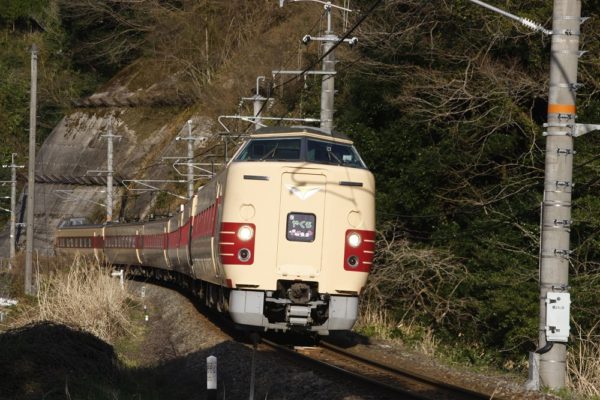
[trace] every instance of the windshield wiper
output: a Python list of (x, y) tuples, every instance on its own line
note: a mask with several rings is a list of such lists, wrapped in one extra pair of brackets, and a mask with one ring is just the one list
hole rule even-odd
[(259, 161), (263, 161), (268, 158), (274, 156), (279, 144), (280, 143), (277, 143), (274, 148), (264, 155), (263, 157), (259, 159)]
[(343, 163), (335, 153), (333, 153), (330, 147), (327, 147), (327, 151), (331, 162), (331, 155), (335, 159), (338, 164), (338, 165), (342, 165)]

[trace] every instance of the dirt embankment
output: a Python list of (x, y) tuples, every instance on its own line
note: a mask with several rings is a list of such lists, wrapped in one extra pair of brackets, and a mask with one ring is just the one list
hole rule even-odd
[[(218, 328), (197, 310), (193, 304), (179, 293), (160, 287), (133, 282), (129, 286), (140, 302), (136, 338), (117, 344), (113, 347), (89, 334), (60, 325), (45, 323), (29, 326), (0, 335), (0, 399), (202, 399), (206, 398), (206, 357), (213, 355), (218, 358), (218, 399), (248, 399), (250, 393), (252, 346), (236, 341)], [(323, 399), (366, 400), (382, 398), (368, 393), (368, 389), (354, 387), (346, 382), (335, 381), (335, 377), (320, 376), (300, 365), (296, 365), (272, 353), (257, 353), (256, 358), (256, 371), (255, 398), (282, 399)], [(140, 297), (144, 286), (145, 297)]]
[[(211, 355), (218, 357), (218, 399), (248, 399), (250, 394), (252, 346), (234, 340), (200, 313), (190, 301), (175, 291), (139, 282), (130, 282), (129, 289), (139, 301), (135, 338), (111, 346), (89, 334), (63, 326), (45, 323), (27, 327), (0, 335), (0, 399), (206, 399), (206, 358)], [(317, 374), (274, 353), (256, 353), (256, 381), (254, 398), (274, 400), (315, 399), (363, 400), (382, 399), (381, 395), (354, 382), (340, 381), (340, 377)], [(425, 371), (447, 382), (466, 383), (476, 387), (494, 388), (495, 396), (514, 399), (551, 399), (535, 393), (526, 393), (518, 386), (503, 380), (448, 367), (441, 367), (431, 360), (390, 343), (380, 342), (373, 344), (365, 343), (351, 345), (354, 351), (382, 358), (388, 363)]]

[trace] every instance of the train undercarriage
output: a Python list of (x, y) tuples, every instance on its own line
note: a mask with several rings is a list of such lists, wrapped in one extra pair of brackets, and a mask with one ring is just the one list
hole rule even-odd
[(358, 296), (342, 296), (318, 293), (318, 282), (281, 280), (277, 281), (277, 289), (272, 291), (231, 289), (205, 281), (195, 279), (176, 271), (140, 266), (118, 266), (125, 269), (128, 276), (151, 279), (166, 283), (170, 283), (185, 290), (207, 307), (222, 313), (228, 313), (233, 321), (242, 329), (261, 331), (267, 330), (309, 332), (326, 335), (332, 330), (350, 330), (358, 315)]

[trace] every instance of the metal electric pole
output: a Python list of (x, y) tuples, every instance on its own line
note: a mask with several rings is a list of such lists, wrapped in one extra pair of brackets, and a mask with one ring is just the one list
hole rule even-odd
[(118, 135), (113, 135), (112, 128), (112, 116), (109, 116), (107, 134), (101, 136), (107, 138), (107, 170), (106, 205), (106, 221), (111, 223), (113, 212), (113, 175), (114, 171), (113, 166), (113, 139), (122, 137)]
[[(327, 132), (331, 132), (333, 128), (334, 98), (335, 92), (335, 51), (330, 50), (341, 40), (333, 31), (332, 12), (333, 8), (339, 9), (345, 12), (353, 12), (350, 9), (334, 5), (329, 1), (326, 2), (318, 0), (307, 0), (324, 4), (324, 9), (327, 16), (327, 29), (324, 37), (313, 37), (307, 34), (302, 38), (302, 42), (306, 45), (312, 40), (323, 41), (323, 53), (325, 55), (322, 61), (322, 76), (321, 99), (320, 124), (320, 128)], [(358, 39), (355, 37), (344, 39), (351, 47), (358, 43)], [(279, 0), (281, 8), (286, 0)], [(296, 2), (301, 0), (287, 0), (291, 2)]]
[(32, 285), (32, 268), (34, 237), (34, 215), (35, 173), (36, 129), (37, 97), (37, 63), (38, 51), (37, 46), (33, 44), (31, 50), (31, 81), (30, 104), (30, 119), (29, 142), (28, 185), (26, 228), (26, 251), (25, 274), (25, 284), (24, 289), (26, 294), (33, 295), (34, 291)]
[(551, 389), (563, 388), (566, 380), (566, 345), (569, 339), (570, 321), (570, 298), (568, 280), (570, 253), (571, 202), (573, 183), (573, 138), (600, 129), (600, 125), (576, 123), (576, 91), (581, 86), (577, 81), (578, 59), (584, 53), (579, 50), (580, 25), (586, 20), (581, 15), (581, 0), (554, 0), (552, 31), (548, 30), (530, 20), (516, 16), (489, 5), (480, 0), (470, 1), (518, 21), (528, 27), (552, 36), (547, 123), (543, 125), (548, 129), (544, 134), (547, 138), (546, 143), (544, 189), (541, 211), (541, 232), (539, 270), (540, 301), (539, 316), (539, 348), (535, 357), (529, 357), (534, 367), (530, 366), (530, 388), (538, 388), (540, 384)]
[(190, 199), (194, 196), (194, 168), (195, 166), (193, 162), (194, 158), (193, 149), (194, 142), (201, 139), (192, 136), (192, 121), (191, 119), (187, 121), (188, 133), (188, 137), (182, 136), (177, 136), (175, 141), (183, 140), (187, 141), (187, 172), (186, 176), (187, 180), (187, 198)]
[(254, 96), (250, 97), (242, 97), (242, 101), (243, 100), (253, 101), (253, 110), (255, 130), (259, 129), (263, 124), (261, 123), (261, 119), (260, 115), (264, 106), (264, 104), (268, 99), (260, 95), (260, 80), (265, 80), (265, 76), (258, 76), (256, 80), (256, 91)]
[(188, 127), (187, 150), (188, 172), (188, 177), (187, 175), (188, 182), (187, 198), (192, 199), (194, 192), (194, 172), (193, 157), (194, 159), (193, 150), (194, 139), (192, 136), (192, 120), (187, 120)]
[(10, 266), (14, 262), (14, 258), (16, 254), (16, 168), (24, 168), (24, 165), (15, 165), (15, 159), (16, 153), (12, 153), (11, 164), (1, 166), (4, 168), (11, 168), (11, 195), (10, 202), (11, 200), (10, 211), (10, 233), (9, 242)]

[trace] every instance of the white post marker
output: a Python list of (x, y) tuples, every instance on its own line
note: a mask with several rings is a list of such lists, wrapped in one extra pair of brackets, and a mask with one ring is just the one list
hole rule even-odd
[(216, 399), (217, 393), (217, 358), (214, 356), (210, 356), (206, 358), (207, 372), (207, 399)]
[(112, 277), (119, 277), (120, 281), (120, 285), (122, 290), (124, 290), (124, 270), (120, 270), (116, 271), (113, 271), (111, 274)]

